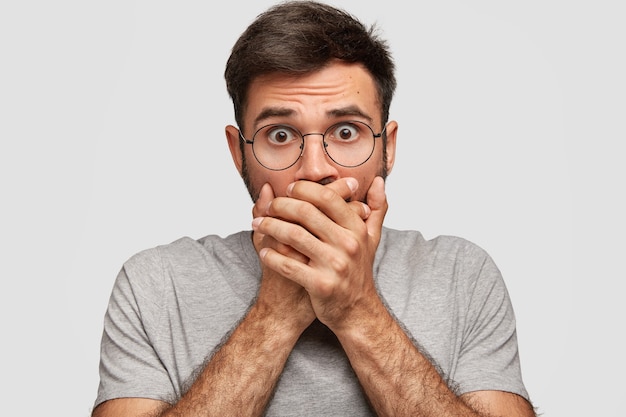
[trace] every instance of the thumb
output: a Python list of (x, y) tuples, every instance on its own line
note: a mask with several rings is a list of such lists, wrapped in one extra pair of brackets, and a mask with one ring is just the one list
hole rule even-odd
[(267, 209), (270, 203), (275, 197), (273, 189), (269, 183), (265, 183), (262, 187), (259, 193), (259, 196), (255, 202), (252, 211), (253, 218), (265, 216), (267, 213)]
[(367, 195), (367, 204), (371, 210), (371, 213), (365, 222), (368, 229), (368, 232), (377, 242), (380, 238), (383, 223), (388, 207), (388, 205), (385, 190), (385, 183), (382, 177), (376, 177), (369, 188)]
[[(263, 185), (260, 191), (259, 196), (254, 205), (252, 209), (252, 213), (253, 219), (259, 217), (264, 217), (267, 213), (267, 209), (270, 203), (275, 197), (274, 191), (273, 190), (269, 183)], [(253, 242), (257, 250), (260, 250), (261, 246), (261, 242), (264, 236), (258, 232), (254, 231), (253, 234)]]

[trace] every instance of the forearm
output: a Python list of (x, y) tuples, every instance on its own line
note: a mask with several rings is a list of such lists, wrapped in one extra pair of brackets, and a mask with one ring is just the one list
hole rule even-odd
[(299, 329), (286, 329), (284, 323), (265, 313), (254, 305), (249, 312), (222, 347), (215, 353), (191, 387), (175, 406), (163, 413), (161, 417), (246, 415), (253, 416), (262, 415), (271, 396), (289, 355), (299, 336)]
[(418, 349), (382, 304), (378, 313), (373, 315), (376, 319), (366, 319), (357, 326), (348, 331), (341, 332), (338, 336), (350, 360), (352, 366), (369, 400), (379, 416), (480, 416), (451, 391), (427, 357)]

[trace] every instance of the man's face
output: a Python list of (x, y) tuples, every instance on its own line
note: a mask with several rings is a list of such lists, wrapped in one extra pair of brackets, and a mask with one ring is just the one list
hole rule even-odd
[[(328, 127), (341, 121), (354, 120), (366, 123), (377, 133), (382, 132), (381, 112), (375, 85), (371, 76), (361, 65), (336, 62), (319, 71), (299, 77), (288, 77), (278, 74), (272, 74), (256, 78), (250, 86), (247, 107), (244, 112), (245, 138), (251, 138), (260, 127), (270, 124), (286, 124), (295, 127), (304, 134), (325, 132)], [(255, 202), (264, 183), (271, 184), (276, 196), (285, 196), (287, 185), (298, 180), (307, 180), (325, 184), (343, 177), (354, 177), (360, 182), (356, 195), (357, 199), (364, 201), (370, 185), (374, 178), (390, 172), (394, 162), (397, 124), (391, 121), (387, 127), (387, 163), (383, 165), (383, 139), (377, 137), (373, 154), (368, 161), (358, 167), (348, 168), (334, 163), (325, 152), (321, 135), (306, 136), (304, 149), (301, 157), (292, 167), (279, 171), (272, 171), (262, 166), (255, 157), (251, 145), (245, 145), (242, 155), (237, 127), (227, 126), (226, 132), (234, 162), (247, 185), (252, 198)]]

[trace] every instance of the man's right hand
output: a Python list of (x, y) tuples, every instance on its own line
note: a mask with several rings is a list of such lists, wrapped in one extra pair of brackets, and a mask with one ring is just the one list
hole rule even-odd
[[(257, 300), (256, 307), (261, 308), (267, 313), (276, 314), (284, 320), (294, 319), (294, 323), (300, 331), (304, 331), (316, 317), (308, 294), (303, 287), (289, 279), (282, 277), (275, 271), (262, 264), (263, 270), (261, 284)], [(264, 248), (271, 248), (284, 255), (304, 263), (308, 263), (308, 258), (288, 245), (284, 245), (273, 238), (262, 234), (255, 230), (252, 237), (257, 254)], [(350, 208), (365, 221), (371, 212), (367, 205), (359, 201), (350, 201), (355, 197), (351, 195), (344, 195), (349, 188), (340, 183), (345, 180), (341, 179), (325, 186), (333, 189), (342, 195), (349, 203)], [(259, 197), (253, 207), (252, 213), (254, 219), (266, 216), (268, 208), (276, 196), (270, 184), (265, 184), (261, 189)], [(257, 220), (253, 220), (254, 227)]]
[[(314, 321), (315, 315), (308, 294), (304, 288), (298, 284), (281, 276), (276, 272), (262, 264), (262, 279), (255, 307), (268, 314), (273, 314), (285, 321), (292, 319), (297, 331), (302, 332)], [(271, 237), (263, 235), (254, 230), (252, 238), (257, 254), (264, 248), (271, 248), (284, 255), (304, 263), (309, 262), (306, 257), (289, 246), (280, 243)], [(256, 219), (266, 215), (267, 209), (275, 197), (274, 191), (269, 184), (265, 184), (262, 188), (258, 199), (253, 207), (253, 218)]]

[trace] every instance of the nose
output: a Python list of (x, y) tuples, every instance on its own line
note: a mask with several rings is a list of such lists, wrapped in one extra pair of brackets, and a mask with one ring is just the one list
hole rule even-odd
[(301, 157), (297, 164), (296, 176), (295, 180), (307, 180), (322, 183), (328, 183), (338, 179), (339, 175), (335, 166), (325, 152), (323, 138), (322, 134), (314, 133), (304, 135), (304, 148)]

